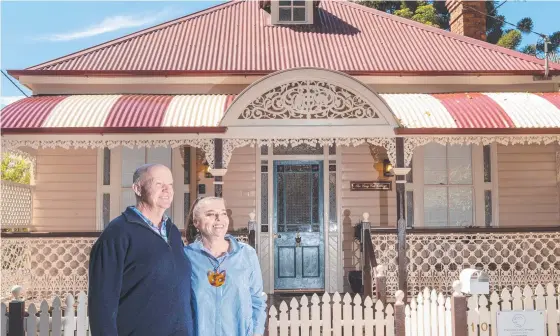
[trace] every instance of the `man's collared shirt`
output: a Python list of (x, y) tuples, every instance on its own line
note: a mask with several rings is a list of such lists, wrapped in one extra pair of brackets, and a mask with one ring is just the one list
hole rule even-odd
[(159, 229), (151, 220), (150, 220), (139, 211), (136, 207), (132, 206), (132, 210), (142, 218), (146, 224), (158, 234), (167, 242), (168, 242), (167, 234), (166, 229), (166, 225), (165, 225), (168, 219), (168, 217), (164, 212), (161, 224)]

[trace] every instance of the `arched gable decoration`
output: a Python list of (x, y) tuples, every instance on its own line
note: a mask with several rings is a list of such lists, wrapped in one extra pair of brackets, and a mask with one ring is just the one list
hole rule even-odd
[(382, 99), (367, 86), (350, 76), (336, 71), (314, 68), (298, 68), (276, 72), (257, 81), (240, 93), (227, 110), (219, 126), (288, 126), (335, 125), (346, 126), (359, 125), (386, 126), (392, 128), (397, 127), (397, 122), (392, 112)]

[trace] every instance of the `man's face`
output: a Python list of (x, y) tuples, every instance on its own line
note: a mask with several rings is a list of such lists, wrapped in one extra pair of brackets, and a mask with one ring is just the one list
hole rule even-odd
[(141, 183), (141, 197), (142, 201), (152, 207), (167, 210), (172, 205), (174, 193), (173, 186), (173, 179), (171, 171), (166, 166), (154, 166), (147, 171)]

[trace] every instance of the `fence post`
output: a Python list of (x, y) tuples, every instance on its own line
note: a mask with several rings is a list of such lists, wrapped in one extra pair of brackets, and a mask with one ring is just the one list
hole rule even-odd
[(255, 230), (256, 226), (256, 221), (255, 219), (256, 215), (254, 211), (249, 214), (248, 229), (249, 233), (248, 237), (249, 243), (254, 249), (256, 246), (256, 234)]
[(17, 286), (12, 287), (12, 294), (14, 298), (9, 304), (8, 321), (8, 336), (25, 336), (24, 328), (25, 306), (25, 302), (19, 298), (23, 287), (15, 285)]
[(395, 294), (396, 301), (395, 304), (395, 336), (406, 336), (406, 323), (405, 304), (403, 300), (405, 296), (403, 290), (398, 290)]
[(452, 329), (452, 336), (468, 336), (467, 308), (467, 299), (461, 292), (461, 285), (460, 281), (456, 280), (453, 284), (453, 292), (451, 300)]
[(385, 266), (383, 265), (378, 265), (376, 268), (375, 280), (376, 292), (376, 298), (381, 301), (385, 306), (387, 302), (387, 288), (386, 281)]

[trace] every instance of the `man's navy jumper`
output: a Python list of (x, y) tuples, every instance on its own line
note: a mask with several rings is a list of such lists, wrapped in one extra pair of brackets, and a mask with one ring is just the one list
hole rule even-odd
[(178, 228), (168, 219), (165, 224), (167, 230), (168, 243), (157, 233), (130, 207), (110, 223), (93, 246), (90, 255), (88, 305), (91, 336), (172, 336), (189, 336), (193, 334), (193, 311), (191, 307), (191, 265), (183, 250), (184, 245)]

